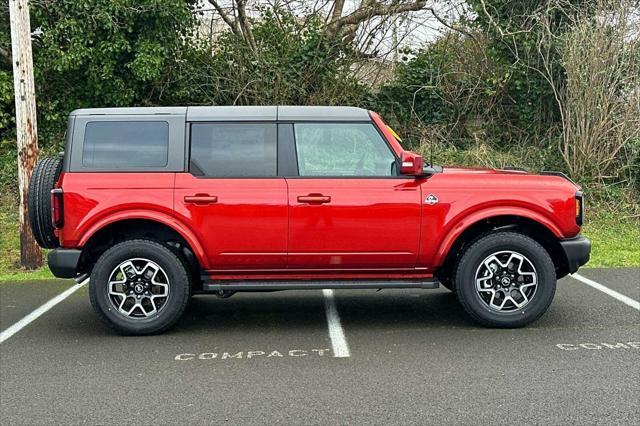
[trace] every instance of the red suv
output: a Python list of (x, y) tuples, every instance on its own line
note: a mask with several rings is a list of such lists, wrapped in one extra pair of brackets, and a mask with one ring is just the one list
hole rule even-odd
[(32, 229), (40, 245), (49, 249), (48, 265), (56, 277), (84, 279), (90, 275), (90, 300), (97, 313), (118, 331), (131, 334), (161, 333), (179, 320), (191, 295), (206, 293), (227, 297), (237, 292), (332, 288), (336, 289), (435, 288), (441, 283), (455, 293), (468, 314), (482, 324), (494, 327), (519, 327), (530, 323), (544, 314), (554, 296), (557, 279), (575, 271), (589, 260), (590, 241), (579, 235), (584, 206), (581, 189), (561, 173), (532, 174), (519, 170), (494, 170), (427, 166), (419, 155), (403, 149), (397, 136), (376, 113), (353, 107), (266, 106), (262, 107), (186, 107), (83, 109), (70, 113), (64, 157), (42, 159), (31, 178), (29, 199)]

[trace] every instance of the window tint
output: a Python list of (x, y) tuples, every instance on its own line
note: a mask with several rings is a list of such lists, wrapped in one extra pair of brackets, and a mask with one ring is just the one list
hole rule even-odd
[(190, 171), (195, 175), (214, 177), (269, 177), (277, 175), (276, 124), (247, 124), (222, 123), (218, 124), (191, 124), (191, 148)]
[(395, 158), (383, 139), (371, 123), (297, 123), (295, 127), (295, 133), (299, 172), (299, 176), (388, 176), (395, 175)]
[(117, 169), (121, 169), (145, 167), (163, 167), (167, 165), (168, 155), (169, 125), (164, 121), (95, 121), (86, 123), (83, 147), (82, 164), (86, 167)]

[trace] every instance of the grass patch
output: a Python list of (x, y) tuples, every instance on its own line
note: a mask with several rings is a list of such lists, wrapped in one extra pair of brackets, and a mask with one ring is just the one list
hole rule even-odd
[[(591, 259), (586, 267), (640, 267), (640, 217), (635, 213), (622, 213), (613, 211), (609, 208), (599, 208), (598, 205), (608, 205), (607, 200), (603, 199), (591, 205), (587, 204), (588, 210), (586, 216), (587, 222), (583, 228), (583, 233), (591, 239), (593, 243)], [(0, 258), (0, 281), (10, 281), (40, 279), (54, 279), (46, 265), (34, 271), (29, 271), (19, 266), (20, 252), (19, 243), (17, 198), (6, 192), (0, 196)]]
[(635, 267), (640, 266), (640, 219), (622, 217), (611, 212), (597, 214), (591, 221), (587, 215), (587, 222), (581, 232), (593, 241), (591, 259), (587, 266), (592, 267)]
[(56, 279), (47, 267), (44, 266), (34, 271), (22, 269), (17, 268), (8, 272), (0, 273), (0, 282), (7, 281), (18, 281), (41, 280)]
[(20, 256), (18, 207), (17, 196), (10, 191), (5, 191), (0, 197), (0, 254), (0, 281), (11, 281), (41, 279), (53, 279), (53, 276), (46, 265), (36, 270), (27, 270), (19, 266)]

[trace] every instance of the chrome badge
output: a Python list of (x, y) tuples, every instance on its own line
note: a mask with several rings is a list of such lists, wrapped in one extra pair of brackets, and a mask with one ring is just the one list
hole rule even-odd
[(433, 194), (429, 194), (425, 199), (425, 203), (429, 205), (435, 205), (439, 201), (437, 197)]

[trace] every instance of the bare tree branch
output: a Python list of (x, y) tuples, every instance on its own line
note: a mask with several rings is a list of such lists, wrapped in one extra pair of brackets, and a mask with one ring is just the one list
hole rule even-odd
[(219, 4), (216, 0), (208, 0), (211, 5), (212, 5), (223, 20), (231, 29), (236, 36), (241, 37), (242, 35), (239, 29), (236, 21), (229, 16)]
[(338, 20), (342, 15), (345, 3), (345, 0), (335, 0), (331, 15), (331, 17), (330, 21), (332, 22)]
[(429, 11), (436, 20), (445, 27), (469, 37), (477, 42), (476, 38), (469, 32), (457, 25), (450, 24), (437, 14), (433, 7), (429, 7), (424, 10)]
[(327, 33), (330, 37), (342, 36), (346, 36), (357, 29), (358, 25), (374, 17), (387, 16), (400, 13), (424, 9), (427, 3), (427, 0), (417, 0), (407, 3), (395, 3), (387, 5), (375, 0), (365, 0), (360, 8), (345, 16), (332, 21), (328, 24), (326, 29)]
[(253, 34), (251, 24), (246, 12), (247, 0), (234, 0), (231, 2), (232, 12), (230, 13), (223, 8), (217, 0), (208, 0), (222, 19), (236, 36), (244, 40), (251, 50), (256, 51), (256, 43)]
[(237, 12), (239, 24), (245, 39), (250, 48), (255, 52), (256, 50), (256, 45), (251, 26), (251, 24), (246, 14), (246, 0), (235, 0), (238, 8)]

